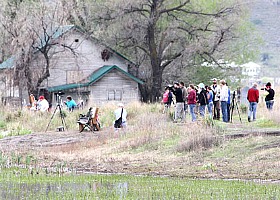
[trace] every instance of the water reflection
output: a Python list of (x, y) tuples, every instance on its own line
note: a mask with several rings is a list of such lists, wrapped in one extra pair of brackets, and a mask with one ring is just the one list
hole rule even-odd
[(0, 184), (0, 193), (1, 199), (17, 200), (18, 199), (29, 199), (36, 198), (40, 197), (44, 199), (49, 199), (52, 195), (52, 197), (57, 195), (59, 196), (64, 194), (89, 193), (97, 193), (101, 191), (106, 191), (106, 193), (113, 193), (121, 199), (125, 199), (127, 195), (128, 189), (128, 182), (111, 183), (107, 183), (94, 181), (95, 182), (79, 183), (37, 183), (33, 184), (21, 183), (12, 183)]

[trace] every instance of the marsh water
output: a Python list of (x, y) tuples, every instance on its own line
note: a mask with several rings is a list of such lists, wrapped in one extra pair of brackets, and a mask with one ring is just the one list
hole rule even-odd
[(93, 193), (97, 193), (101, 190), (105, 190), (109, 193), (113, 193), (119, 199), (125, 199), (128, 191), (128, 182), (110, 183), (95, 182), (81, 183), (77, 183), (73, 182), (71, 183), (37, 183), (33, 184), (23, 183), (10, 183), (0, 184), (0, 195), (1, 199), (10, 199), (8, 200), (17, 199), (38, 199), (40, 196), (40, 199), (53, 199), (53, 197), (64, 196), (62, 195), (68, 193), (68, 197), (72, 193), (78, 193), (82, 194)]
[(157, 177), (145, 176), (111, 175), (91, 175), (79, 176), (75, 175), (59, 177), (55, 176), (47, 176), (11, 175), (6, 175), (1, 172), (0, 183), (0, 199), (6, 200), (35, 199), (107, 199), (194, 199), (277, 199), (280, 195), (280, 184), (258, 183), (254, 181), (228, 180), (200, 180), (180, 178)]

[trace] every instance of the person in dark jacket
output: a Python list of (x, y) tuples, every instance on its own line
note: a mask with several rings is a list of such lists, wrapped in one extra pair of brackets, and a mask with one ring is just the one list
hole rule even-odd
[(257, 120), (256, 119), (256, 115), (257, 105), (259, 101), (259, 90), (257, 88), (257, 83), (254, 83), (252, 87), (252, 88), (249, 89), (247, 95), (247, 99), (249, 102), (248, 120), (249, 123), (251, 121), (251, 117), (253, 114), (253, 121)]
[(201, 82), (198, 86), (200, 91), (198, 94), (198, 96), (199, 110), (200, 116), (204, 117), (205, 115), (205, 111), (206, 105), (208, 105), (207, 91), (205, 89), (205, 85), (202, 83)]
[(180, 117), (183, 123), (185, 120), (184, 104), (183, 93), (182, 89), (180, 88), (179, 83), (175, 82), (177, 83), (174, 83), (173, 95), (174, 93), (176, 100), (176, 106), (175, 113), (174, 122), (177, 122)]
[(270, 111), (273, 109), (274, 99), (275, 92), (274, 91), (271, 87), (271, 83), (269, 81), (266, 85), (265, 89), (263, 90), (267, 91), (268, 94), (266, 95), (265, 100), (267, 109)]

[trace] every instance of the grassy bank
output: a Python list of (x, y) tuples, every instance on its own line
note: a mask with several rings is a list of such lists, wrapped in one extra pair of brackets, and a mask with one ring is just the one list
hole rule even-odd
[[(79, 133), (77, 121), (80, 113), (85, 114), (89, 109), (77, 110), (72, 113), (66, 113), (66, 123), (69, 131), (63, 132), (51, 132), (61, 125), (61, 119), (57, 113), (50, 124), (48, 134), (44, 133), (53, 113), (38, 114), (26, 110), (16, 111), (2, 108), (0, 122), (2, 132), (7, 132), (7, 136), (3, 137), (1, 148), (1, 157), (0, 161), (2, 167), (25, 166), (34, 166), (40, 169), (56, 169), (62, 166), (84, 172), (88, 171), (96, 173), (119, 173), (153, 175), (167, 175), (181, 177), (222, 178), (263, 179), (275, 179), (280, 178), (279, 167), (279, 161), (280, 155), (278, 151), (280, 139), (277, 135), (262, 134), (263, 131), (279, 131), (279, 115), (277, 111), (280, 107), (276, 104), (273, 112), (269, 112), (265, 109), (264, 104), (259, 104), (257, 122), (247, 123), (247, 113), (241, 113), (242, 124), (240, 123), (238, 114), (235, 109), (232, 123), (226, 123), (215, 121), (211, 123), (207, 120), (200, 118), (198, 122), (192, 123), (188, 114), (186, 123), (173, 123), (171, 118), (174, 107), (172, 107), (171, 113), (162, 114), (163, 105), (158, 104), (150, 104), (132, 103), (125, 106), (128, 112), (128, 129), (115, 132), (112, 126), (114, 119), (113, 111), (116, 107), (115, 103), (101, 106), (99, 115), (102, 126), (102, 131), (93, 133), (89, 132)], [(5, 148), (4, 142), (12, 144), (14, 148)], [(36, 144), (35, 136), (41, 136), (40, 144)], [(20, 145), (22, 141), (26, 141), (26, 145)], [(68, 141), (67, 135), (74, 140)], [(24, 137), (31, 133), (33, 133), (31, 137)], [(61, 141), (57, 146), (54, 141)], [(17, 139), (16, 135), (23, 135)], [(65, 138), (58, 138), (62, 134)], [(90, 135), (87, 140), (82, 139)]]

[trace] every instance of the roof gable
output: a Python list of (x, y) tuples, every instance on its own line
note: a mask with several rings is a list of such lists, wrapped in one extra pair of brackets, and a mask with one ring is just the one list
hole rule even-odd
[(104, 66), (100, 68), (91, 74), (88, 78), (89, 81), (88, 85), (89, 85), (97, 81), (101, 78), (106, 74), (113, 70), (114, 69), (116, 69), (122, 73), (136, 82), (140, 84), (143, 84), (143, 81), (142, 81), (131, 74), (127, 72), (115, 65), (104, 65)]
[(115, 69), (119, 71), (134, 81), (140, 84), (144, 84), (145, 83), (131, 74), (127, 72), (115, 65), (109, 66), (111, 65), (105, 65), (94, 72), (88, 77), (84, 83), (68, 84), (61, 85), (47, 88), (49, 92), (54, 92), (58, 91), (67, 90), (73, 89), (81, 87), (87, 87), (101, 79), (104, 76), (114, 69)]

